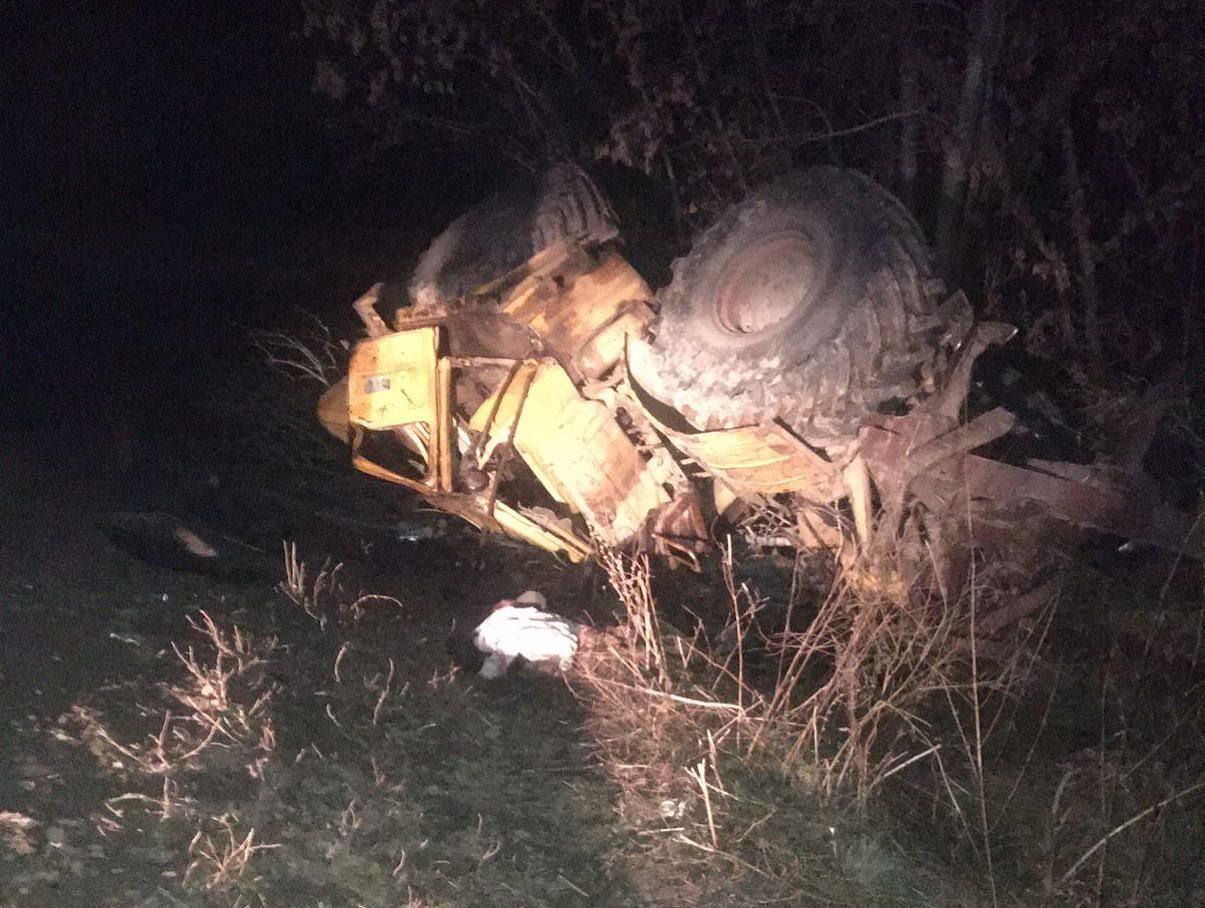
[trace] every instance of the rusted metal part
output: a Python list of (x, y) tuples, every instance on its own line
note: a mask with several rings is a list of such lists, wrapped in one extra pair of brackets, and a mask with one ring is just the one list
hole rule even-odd
[(998, 501), (1030, 500), (1041, 503), (1053, 514), (1065, 520), (1101, 531), (1200, 559), (1202, 548), (1201, 526), (1182, 513), (1127, 492), (1121, 488), (1082, 484), (1052, 475), (969, 455), (964, 468), (967, 487), (977, 496)]
[(999, 408), (961, 427), (952, 419), (923, 411), (909, 416), (885, 418), (878, 426), (867, 427), (860, 435), (858, 448), (879, 491), (887, 522), (893, 532), (901, 517), (904, 501), (919, 477), (931, 474), (935, 467), (1005, 434), (1012, 425), (1015, 417)]
[(977, 324), (959, 351), (957, 360), (951, 368), (941, 390), (925, 402), (925, 408), (936, 415), (956, 420), (960, 415), (970, 387), (972, 369), (975, 361), (988, 346), (1006, 343), (1018, 332), (1014, 326), (998, 322), (987, 322)]
[(653, 482), (665, 489), (672, 490), (671, 495), (675, 498), (688, 493), (697, 495), (695, 487), (645, 410), (634, 398), (625, 379), (621, 376), (617, 387), (602, 387), (595, 383), (593, 387), (582, 389), (582, 396), (602, 402), (615, 417), (625, 424), (625, 432), (635, 442), (638, 451)]
[[(1045, 512), (1064, 521), (1195, 557), (1201, 557), (1201, 528), (1183, 514), (1153, 502), (1148, 497), (1104, 481), (1076, 481), (1052, 473), (1010, 465), (969, 453), (932, 464), (924, 472), (929, 496), (954, 502), (960, 497), (990, 501), (1001, 507), (1018, 507), (1027, 501), (1039, 504)], [(891, 487), (895, 477), (919, 474), (908, 465), (912, 457), (943, 441), (942, 435), (913, 451), (912, 444), (918, 427), (910, 422), (911, 417), (895, 417), (882, 425), (865, 428), (861, 437), (861, 450), (877, 483)]]
[[(534, 376), (534, 371), (529, 371), (525, 376), (523, 385), (513, 412), (513, 418), (499, 437), (500, 441), (496, 442), (491, 439), (492, 423), (497, 414), (498, 405), (506, 392), (499, 393), (490, 414), (486, 429), (482, 431), (480, 438), (485, 441), (488, 452), (484, 460), (480, 458), (481, 454), (480, 445), (476, 449), (478, 455), (477, 466), (484, 469), (486, 461), (497, 447), (502, 447), (498, 462), (490, 482), (486, 509), (489, 516), (493, 519), (499, 484), (514, 451), (511, 441), (514, 436), (515, 426), (522, 414)], [(504, 389), (508, 389), (515, 377), (521, 364), (516, 364), (509, 374)]]
[(533, 508), (522, 512), (501, 501), (495, 501), (491, 507), (481, 493), (441, 493), (429, 484), (400, 474), (370, 460), (360, 453), (360, 438), (355, 437), (352, 446), (352, 462), (357, 469), (375, 478), (401, 485), (419, 494), (435, 508), (460, 517), (480, 529), (510, 536), (551, 552), (563, 555), (573, 562), (581, 562), (590, 556), (592, 549), (584, 539), (551, 521), (535, 519)]
[(650, 303), (644, 299), (629, 299), (622, 302), (606, 320), (590, 329), (578, 341), (572, 357), (573, 366), (581, 375), (581, 383), (596, 381), (617, 382), (623, 371), (616, 366), (625, 359), (628, 339), (645, 335), (654, 313)]
[(1029, 591), (1018, 596), (986, 615), (975, 628), (975, 636), (980, 637), (990, 637), (1005, 628), (1023, 619), (1051, 602), (1058, 593), (1059, 585), (1057, 578), (1051, 578)]
[(379, 337), (389, 333), (389, 328), (384, 321), (376, 311), (375, 307), (379, 301), (380, 294), (383, 288), (383, 284), (379, 282), (371, 287), (359, 298), (353, 304), (353, 308), (364, 324), (367, 333), (370, 338)]
[(940, 464), (1003, 436), (1012, 428), (1016, 420), (1013, 414), (1001, 408), (997, 408), (949, 431), (909, 451), (907, 459), (902, 471), (905, 488), (912, 479)]
[(512, 445), (508, 443), (501, 446), (498, 463), (490, 479), (487, 496), (486, 511), (490, 518), (494, 518), (495, 509), (500, 481), (509, 463), (514, 450)]
[[(720, 481), (748, 496), (769, 495), (781, 492), (796, 492), (814, 500), (829, 501), (842, 497), (842, 482), (839, 469), (782, 426), (775, 423), (705, 432), (684, 432), (671, 427), (657, 418), (645, 406), (644, 414), (657, 431), (667, 438), (680, 450), (698, 462)], [(631, 384), (639, 400), (640, 390)]]
[(523, 362), (523, 358), (468, 356), (447, 356), (447, 361), (455, 368), (478, 368), (484, 366), (494, 366), (510, 368)]
[(827, 550), (844, 566), (851, 566), (856, 556), (856, 551), (847, 532), (848, 527), (843, 526), (841, 518), (831, 511), (826, 511), (814, 506), (800, 503), (795, 512), (795, 533), (800, 547), (811, 550)]
[(593, 260), (577, 243), (558, 242), (544, 248), (525, 263), (497, 278), (473, 290), (468, 296), (477, 298), (511, 296), (515, 295), (516, 289), (525, 284), (529, 286), (537, 285), (546, 280), (559, 278), (562, 284), (568, 276), (588, 271)]
[(1160, 425), (1170, 408), (1190, 392), (1178, 376), (1151, 386), (1137, 399), (1118, 396), (1109, 406), (1097, 407), (1097, 418), (1104, 434), (1101, 459), (1118, 468), (1134, 473), (1141, 470), (1142, 464), (1155, 440)]
[[(579, 250), (562, 248), (538, 255), (529, 273), (510, 292), (502, 304), (502, 311), (516, 322), (527, 326), (550, 347), (575, 382), (599, 378), (612, 369), (623, 356), (628, 335), (642, 335), (654, 314), (648, 302), (653, 296), (647, 284), (621, 256), (610, 254), (597, 263)], [(548, 260), (537, 266), (536, 261), (542, 257)]]
[(472, 449), (469, 453), (469, 457), (479, 468), (483, 467), (480, 458), (481, 452), (493, 428), (498, 409), (504, 397), (504, 392), (514, 379), (522, 363), (519, 359), (510, 363), (508, 371), (500, 387), (504, 391), (495, 395), (492, 404)]
[(962, 426), (951, 420), (922, 413), (907, 416), (887, 417), (863, 430), (858, 449), (868, 462), (879, 466), (880, 471), (888, 470), (903, 475), (918, 475), (944, 461), (969, 451), (1006, 434), (1016, 421), (1014, 415), (998, 407)]
[(711, 547), (706, 525), (696, 493), (692, 488), (682, 492), (652, 515), (649, 526), (655, 551), (659, 554), (677, 554), (682, 552), (699, 553), (708, 551)]

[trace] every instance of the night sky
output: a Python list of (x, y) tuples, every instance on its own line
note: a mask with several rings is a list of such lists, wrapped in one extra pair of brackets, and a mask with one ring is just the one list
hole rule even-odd
[(51, 421), (104, 421), (108, 409), (131, 399), (196, 393), (188, 386), (196, 359), (230, 350), (249, 326), (268, 323), (298, 306), (321, 310), (347, 301), (325, 301), (312, 278), (312, 265), (327, 249), (352, 244), (359, 229), (423, 223), (463, 202), (428, 192), (432, 181), (413, 177), (448, 157), (435, 145), (423, 150), (430, 158), (385, 154), (366, 161), (363, 136), (328, 124), (329, 106), (310, 91), (312, 68), (299, 33), (301, 13), (297, 0), (259, 0), (253, 3), (5, 3), (1, 30), (5, 36), (3, 188), (4, 329), (0, 336), (5, 389), (0, 424), (30, 428)]

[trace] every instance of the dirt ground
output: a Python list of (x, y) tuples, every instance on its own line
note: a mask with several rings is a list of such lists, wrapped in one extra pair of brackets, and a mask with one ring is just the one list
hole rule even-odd
[[(453, 621), (475, 624), (495, 600), (534, 587), (573, 617), (604, 621), (607, 608), (598, 578), (519, 550), (436, 540), (350, 554), (340, 570), (319, 539), (301, 543), (296, 559), (309, 570), (309, 590), (325, 564), (327, 589), (307, 611), (275, 588), (285, 574), (284, 557), (267, 551), (248, 575), (232, 580), (150, 564), (102, 530), (112, 512), (183, 504), (170, 472), (105, 465), (104, 440), (63, 446), (54, 434), (6, 437), (0, 501), (0, 658), (4, 733), (0, 740), (0, 906), (321, 905), (503, 906), (736, 904), (761, 902), (728, 876), (728, 866), (699, 864), (692, 884), (652, 846), (668, 829), (664, 818), (621, 816), (619, 789), (600, 764), (580, 703), (563, 679), (527, 671), (488, 683), (456, 670), (445, 646)], [(775, 901), (817, 903), (816, 898), (781, 894)]]
[[(1160, 664), (1195, 672), (1200, 615), (1184, 613), (1197, 635), (1150, 623), (1179, 613), (1142, 607), (1135, 591), (1159, 587), (1138, 575), (1112, 591), (1131, 611), (1106, 608), (1092, 589), (1065, 590), (1067, 622), (1046, 671), (1051, 683), (1010, 699), (990, 748), (994, 893), (983, 883), (983, 849), (941, 802), (976, 808), (954, 773), (935, 786), (931, 760), (908, 764), (871, 816), (821, 806), (805, 786), (711, 746), (711, 770), (725, 773), (727, 802), (714, 805), (723, 849), (708, 849), (710, 812), (687, 773), (710, 739), (685, 740), (680, 751), (643, 761), (639, 722), (599, 724), (573, 680), (527, 672), (488, 682), (456, 670), (445, 645), (454, 623), (472, 627), (496, 600), (534, 588), (574, 619), (604, 623), (617, 606), (599, 577), (514, 547), (479, 546), (473, 536), (394, 544), (293, 527), (305, 593), (294, 602), (278, 588), (287, 573), (278, 535), (266, 534), (235, 576), (188, 572), (137, 557), (103, 528), (114, 511), (196, 508), (189, 482), (150, 455), (133, 464), (107, 460), (111, 438), (73, 440), (48, 431), (0, 438), (0, 711), (0, 906), (359, 905), (363, 906), (1189, 904), (1201, 890), (1199, 850), (1205, 831), (1195, 797), (1200, 701)], [(689, 591), (674, 577), (664, 592), (702, 610), (706, 578)], [(636, 739), (603, 741), (607, 726)]]
[[(581, 583), (540, 562), (524, 576), (458, 571), (452, 552), (436, 542), (413, 546), (391, 578), (374, 578), (372, 601), (324, 628), (274, 589), (270, 576), (234, 582), (147, 565), (111, 543), (97, 526), (106, 509), (131, 505), (129, 488), (99, 479), (85, 480), (27, 439), (20, 450), (10, 442), (0, 499), (0, 578), (4, 729), (0, 761), (0, 905), (170, 905), (175, 904), (482, 905), (646, 904), (615, 859), (617, 839), (628, 834), (615, 822), (613, 789), (593, 761), (577, 702), (560, 679), (526, 675), (486, 684), (456, 676), (444, 645), (452, 616), (469, 620), (497, 595)], [(224, 629), (239, 627), (254, 678), (235, 671), (234, 715), (263, 701), (246, 722), (260, 737), (244, 739), (242, 727), (223, 730), (193, 756), (176, 746), (198, 732), (180, 692), (199, 693), (173, 643), (205, 670), (215, 647), (187, 622), (202, 610)], [(233, 882), (223, 879), (219, 861), (232, 844), (247, 843), (247, 865)], [(138, 759), (163, 730), (170, 770)]]

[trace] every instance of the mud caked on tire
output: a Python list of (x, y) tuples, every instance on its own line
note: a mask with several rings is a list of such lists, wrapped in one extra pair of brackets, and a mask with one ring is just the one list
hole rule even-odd
[(571, 163), (555, 164), (534, 180), (518, 181), (506, 191), (466, 211), (437, 236), (420, 258), (408, 288), (411, 303), (422, 305), (450, 303), (527, 262), (535, 254), (559, 241), (572, 241), (587, 247), (604, 244), (618, 236), (617, 220), (609, 203), (582, 169)]
[(967, 333), (970, 317), (964, 306), (943, 307), (944, 287), (932, 274), (929, 253), (919, 226), (894, 196), (862, 174), (835, 168), (815, 168), (781, 178), (732, 208), (696, 240), (690, 253), (675, 263), (672, 283), (658, 294), (660, 320), (653, 346), (631, 362), (633, 376), (646, 390), (703, 430), (740, 426), (778, 418), (818, 448), (851, 441), (866, 417), (891, 400), (908, 398), (920, 389), (922, 371)]

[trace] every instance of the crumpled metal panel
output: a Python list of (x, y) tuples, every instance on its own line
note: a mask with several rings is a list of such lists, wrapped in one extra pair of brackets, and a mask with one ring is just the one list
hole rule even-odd
[(660, 432), (717, 478), (742, 495), (768, 495), (783, 492), (794, 492), (816, 501), (828, 501), (841, 496), (843, 487), (839, 472), (832, 463), (822, 457), (783, 427), (775, 423), (705, 432), (683, 432), (672, 429), (648, 414)]
[(358, 470), (376, 478), (398, 484), (417, 492), (435, 508), (458, 516), (480, 529), (501, 533), (556, 554), (562, 554), (572, 562), (581, 563), (591, 554), (591, 546), (584, 540), (551, 521), (539, 520), (530, 512), (524, 513), (500, 501), (489, 502), (486, 495), (478, 493), (445, 493), (434, 490), (429, 484), (401, 475), (366, 458), (353, 445), (353, 464)]
[[(621, 546), (641, 530), (649, 514), (671, 500), (605, 405), (582, 398), (566, 373), (554, 360), (522, 365), (511, 381), (483, 403), (471, 421), (472, 429), (490, 432), (486, 452), (498, 443), (510, 440), (537, 478), (555, 498), (582, 515), (590, 527), (608, 543)], [(495, 407), (496, 393), (504, 395)], [(492, 425), (484, 426), (492, 412)]]
[(435, 424), (437, 408), (437, 372), (438, 328), (424, 327), (362, 340), (353, 351), (348, 372), (348, 410), (351, 423), (368, 429), (381, 430), (417, 423)]
[(653, 296), (646, 282), (620, 255), (610, 254), (596, 264), (578, 249), (557, 247), (540, 255), (529, 264), (530, 272), (509, 294), (503, 304), (503, 311), (517, 322), (527, 326), (545, 341), (575, 378), (598, 379), (623, 358), (626, 337), (642, 335), (653, 315), (648, 302)]
[[(991, 502), (1000, 508), (1021, 510), (1028, 501), (1040, 505), (1045, 513), (1062, 520), (1194, 557), (1201, 557), (1203, 528), (1188, 517), (1151, 499), (1149, 492), (1131, 490), (1112, 481), (1099, 468), (1057, 463), (1046, 464), (1044, 469), (1027, 469), (968, 453), (962, 453), (933, 465), (924, 475), (929, 494), (951, 505), (960, 495)], [(912, 454), (938, 441), (924, 422), (912, 416), (890, 418), (883, 426), (870, 426), (863, 430), (859, 451), (868, 463), (879, 487), (891, 486), (892, 478), (909, 474)]]

